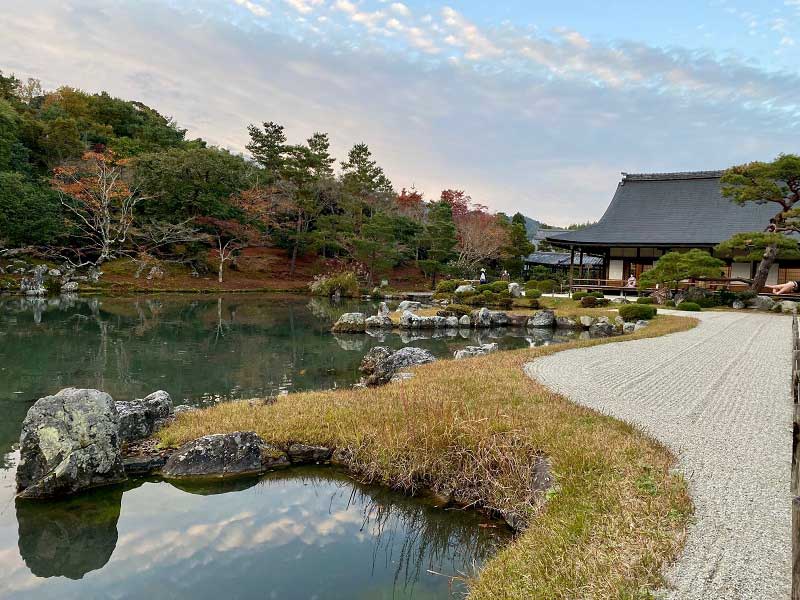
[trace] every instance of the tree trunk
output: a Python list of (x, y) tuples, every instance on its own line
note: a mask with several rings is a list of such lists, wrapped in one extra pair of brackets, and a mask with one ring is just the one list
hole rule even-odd
[(298, 252), (299, 241), (299, 236), (302, 229), (302, 222), (301, 218), (298, 218), (296, 228), (296, 236), (294, 242), (291, 258), (290, 267), (290, 276), (294, 274), (296, 265), (296, 260)]
[(218, 281), (219, 283), (223, 283), (223, 273), (224, 259), (220, 258), (218, 270)]
[(771, 267), (775, 261), (777, 254), (777, 245), (773, 244), (766, 247), (756, 271), (755, 276), (749, 290), (759, 293), (766, 283), (767, 278)]

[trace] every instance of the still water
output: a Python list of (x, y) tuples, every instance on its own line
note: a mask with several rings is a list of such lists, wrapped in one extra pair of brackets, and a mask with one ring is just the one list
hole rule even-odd
[(234, 398), (277, 395), (292, 391), (350, 386), (358, 380), (357, 367), (364, 353), (374, 345), (425, 347), (442, 358), (467, 345), (496, 341), (505, 349), (562, 341), (546, 333), (521, 330), (438, 332), (436, 336), (391, 333), (334, 336), (330, 325), (345, 311), (376, 312), (376, 302), (331, 303), (305, 297), (240, 295), (223, 297), (185, 296), (58, 300), (0, 298), (0, 598), (404, 598), (449, 598), (464, 588), (453, 576), (469, 575), (507, 539), (507, 533), (476, 514), (438, 509), (422, 501), (355, 483), (337, 471), (298, 469), (253, 480), (199, 487), (140, 480), (52, 504), (14, 503), (14, 468), (20, 424), (33, 401), (67, 386), (99, 388), (119, 399), (138, 398), (157, 389), (168, 390), (176, 404), (208, 405)]

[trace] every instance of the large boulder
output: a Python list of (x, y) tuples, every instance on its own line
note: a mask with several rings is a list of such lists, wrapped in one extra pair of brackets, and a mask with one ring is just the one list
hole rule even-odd
[(798, 303), (794, 301), (785, 300), (778, 303), (781, 307), (781, 311), (785, 313), (791, 313), (795, 312), (798, 308)]
[(369, 317), (365, 319), (365, 327), (368, 329), (393, 329), (393, 322), (391, 318), (387, 315), (378, 314)]
[(446, 327), (449, 328), (458, 328), (460, 324), (459, 318), (456, 316), (450, 316), (446, 317)]
[(412, 347), (404, 347), (377, 363), (372, 374), (365, 381), (366, 385), (371, 386), (381, 385), (389, 382), (394, 374), (406, 368), (435, 361), (435, 357), (428, 351), (420, 348)]
[(508, 285), (508, 291), (512, 298), (518, 298), (522, 296), (522, 288), (518, 283), (514, 282), (510, 282)]
[(527, 322), (527, 326), (531, 328), (551, 328), (555, 326), (556, 322), (555, 313), (551, 310), (547, 309), (536, 312)]
[(391, 355), (392, 351), (388, 347), (382, 346), (375, 346), (368, 351), (362, 360), (359, 368), (360, 372), (366, 375), (369, 375), (373, 373), (378, 363)]
[(173, 405), (170, 395), (165, 391), (159, 390), (143, 398), (130, 401), (117, 401), (115, 405), (118, 414), (120, 442), (126, 442), (133, 441), (149, 437), (171, 416), (173, 409)]
[(463, 295), (475, 293), (475, 287), (470, 284), (459, 285), (455, 290), (455, 294), (459, 295)]
[(23, 498), (45, 498), (72, 494), (86, 489), (119, 482), (126, 479), (120, 452), (119, 423), (114, 401), (107, 393), (92, 389), (65, 388), (54, 395), (41, 398), (29, 410), (23, 423), (20, 441), (21, 455), (16, 477), (17, 488)]
[(259, 474), (271, 468), (287, 466), (289, 461), (285, 453), (269, 445), (254, 432), (236, 432), (232, 433), (208, 435), (186, 443), (170, 456), (162, 470), (162, 475), (166, 478), (201, 477), (227, 477)]
[(506, 312), (500, 311), (490, 311), (490, 318), (492, 326), (508, 326), (510, 322), (510, 319)]
[(556, 327), (560, 329), (571, 330), (581, 330), (583, 329), (582, 325), (572, 318), (563, 316), (558, 316), (560, 317), (556, 317), (555, 323)]
[(458, 323), (459, 327), (464, 328), (468, 328), (472, 326), (472, 321), (470, 316), (468, 315), (463, 315), (458, 319)]
[(479, 346), (468, 346), (454, 353), (454, 359), (459, 360), (487, 354), (498, 350), (498, 343), (490, 343), (488, 344), (483, 344)]
[(756, 296), (751, 298), (746, 301), (746, 305), (757, 310), (768, 311), (773, 309), (775, 303), (770, 297), (766, 296)]
[(607, 337), (613, 335), (616, 331), (615, 326), (606, 320), (607, 321), (597, 321), (589, 328), (589, 332), (592, 337)]
[(422, 308), (422, 304), (420, 302), (414, 301), (405, 300), (400, 302), (395, 312), (403, 313), (405, 311), (411, 311), (418, 310)]
[(366, 320), (363, 313), (352, 312), (343, 314), (334, 325), (332, 329), (333, 333), (363, 333), (366, 329)]
[(595, 318), (591, 316), (587, 315), (582, 315), (578, 318), (580, 323), (583, 328), (590, 328), (595, 322)]
[(474, 327), (479, 328), (489, 328), (492, 324), (491, 311), (484, 307), (477, 310), (472, 311), (471, 316), (471, 320)]

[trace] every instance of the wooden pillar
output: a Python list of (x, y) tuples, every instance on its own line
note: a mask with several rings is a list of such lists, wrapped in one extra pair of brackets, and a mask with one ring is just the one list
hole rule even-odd
[(583, 279), (583, 262), (584, 252), (582, 247), (580, 247), (579, 250), (579, 270), (578, 268), (579, 279)]
[(575, 253), (574, 250), (574, 246), (570, 246), (570, 253), (569, 276), (569, 294), (571, 298), (573, 289), (573, 266)]

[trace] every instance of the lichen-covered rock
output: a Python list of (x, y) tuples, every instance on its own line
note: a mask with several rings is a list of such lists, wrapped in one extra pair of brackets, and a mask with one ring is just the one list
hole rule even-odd
[(579, 330), (583, 328), (581, 324), (569, 317), (558, 316), (560, 317), (556, 317), (555, 324), (557, 328), (569, 330)]
[(798, 309), (798, 303), (794, 301), (785, 300), (780, 302), (779, 302), (782, 312), (787, 313), (792, 313)]
[(484, 307), (477, 310), (472, 311), (471, 315), (471, 319), (473, 324), (476, 328), (486, 328), (490, 327), (492, 323), (491, 318), (491, 311)]
[(418, 318), (416, 314), (409, 310), (404, 310), (400, 318), (399, 324), (401, 328), (408, 329), (412, 328), (413, 321)]
[(259, 474), (269, 469), (289, 465), (289, 460), (285, 453), (269, 445), (254, 432), (234, 432), (234, 433), (208, 435), (186, 443), (170, 456), (162, 470), (162, 475), (166, 478), (201, 477), (226, 477)]
[(396, 311), (402, 313), (405, 311), (411, 311), (418, 310), (422, 308), (422, 304), (420, 302), (414, 301), (405, 300), (400, 302)]
[(508, 291), (512, 298), (518, 298), (522, 296), (522, 288), (518, 283), (514, 282), (510, 282), (508, 285)]
[(648, 327), (649, 323), (647, 320), (639, 320), (635, 323), (634, 327), (634, 331), (637, 331), (644, 328)]
[(446, 317), (440, 316), (436, 316), (430, 317), (430, 322), (434, 328), (445, 328), (449, 325)]
[(471, 317), (468, 315), (462, 315), (458, 320), (458, 325), (463, 328), (467, 328), (471, 327), (472, 323)]
[(458, 317), (454, 316), (450, 316), (446, 318), (446, 327), (449, 328), (458, 328), (460, 323)]
[(596, 319), (594, 317), (587, 315), (580, 315), (579, 320), (580, 324), (585, 328), (590, 328), (594, 324)]
[(474, 286), (470, 284), (459, 285), (455, 290), (455, 294), (461, 295), (464, 294), (471, 294), (476, 291)]
[(79, 287), (78, 282), (74, 281), (68, 281), (62, 285), (60, 289), (61, 293), (74, 293), (78, 291)]
[(757, 310), (768, 311), (773, 309), (775, 303), (770, 297), (766, 296), (756, 296), (751, 298), (746, 301), (747, 306), (754, 308)]
[(381, 385), (389, 382), (394, 374), (401, 370), (405, 369), (412, 366), (434, 362), (436, 358), (428, 351), (420, 348), (412, 347), (404, 347), (377, 363), (372, 374), (366, 379), (365, 384), (369, 386)]
[(393, 324), (392, 319), (387, 315), (379, 315), (381, 314), (371, 316), (365, 319), (365, 327), (368, 329), (393, 329)]
[(29, 410), (23, 423), (20, 441), (21, 455), (16, 477), (17, 488), (23, 498), (45, 498), (72, 494), (86, 489), (123, 481), (125, 477), (120, 451), (120, 442), (118, 432), (119, 422), (113, 399), (107, 393), (91, 389), (66, 388), (54, 395), (41, 398)]
[(311, 463), (317, 463), (326, 462), (330, 460), (333, 452), (330, 448), (322, 446), (315, 446), (298, 443), (295, 443), (290, 445), (287, 451), (289, 461), (294, 464)]
[(490, 343), (488, 344), (483, 344), (479, 346), (468, 346), (454, 353), (454, 359), (459, 360), (476, 356), (484, 355), (498, 350), (498, 343)]
[(555, 326), (556, 322), (555, 313), (551, 310), (547, 309), (536, 312), (527, 322), (527, 326), (531, 328), (551, 328)]
[(624, 322), (622, 326), (622, 332), (625, 334), (629, 334), (634, 332), (635, 330), (635, 323), (631, 322)]
[(159, 390), (143, 398), (130, 401), (119, 401), (115, 402), (119, 423), (119, 436), (121, 442), (143, 439), (152, 435), (172, 413), (173, 407), (170, 395), (165, 391)]
[(509, 316), (505, 312), (501, 311), (490, 311), (490, 317), (492, 326), (508, 326), (510, 322)]
[(606, 337), (610, 336), (614, 334), (616, 330), (615, 326), (606, 320), (607, 321), (601, 321), (597, 320), (589, 329), (590, 336), (597, 337)]
[(363, 358), (359, 368), (360, 372), (366, 375), (369, 375), (373, 373), (377, 364), (392, 354), (392, 350), (384, 346), (375, 346), (369, 350)]
[(386, 302), (381, 302), (379, 306), (378, 315), (379, 316), (389, 317), (390, 311)]
[(366, 329), (366, 320), (363, 313), (352, 312), (354, 313), (346, 313), (341, 316), (334, 325), (332, 329), (333, 333), (363, 333)]

